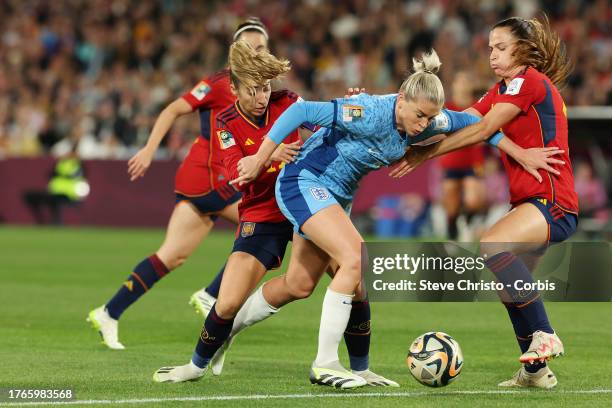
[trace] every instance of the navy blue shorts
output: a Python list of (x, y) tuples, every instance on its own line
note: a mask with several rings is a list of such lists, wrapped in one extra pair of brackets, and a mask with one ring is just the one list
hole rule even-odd
[(293, 225), (288, 221), (277, 223), (266, 223), (242, 222), (239, 224), (232, 252), (238, 251), (247, 253), (253, 256), (257, 259), (269, 270), (279, 268), (282, 263), (288, 242), (292, 240), (293, 232)]
[(565, 241), (577, 230), (578, 218), (576, 214), (561, 210), (558, 206), (546, 199), (534, 197), (535, 198), (530, 198), (525, 201), (535, 205), (545, 217), (549, 227), (548, 240), (549, 243), (556, 243)]
[(238, 201), (241, 197), (241, 193), (237, 191), (229, 184), (224, 184), (206, 194), (198, 196), (187, 196), (179, 193), (175, 193), (176, 197), (176, 204), (186, 201), (194, 205), (199, 212), (204, 215), (210, 215), (213, 220), (218, 216), (212, 215), (222, 210), (226, 207)]
[(450, 168), (444, 170), (444, 179), (453, 179), (458, 180), (469, 177), (481, 177), (477, 173), (474, 167), (468, 167), (464, 168)]

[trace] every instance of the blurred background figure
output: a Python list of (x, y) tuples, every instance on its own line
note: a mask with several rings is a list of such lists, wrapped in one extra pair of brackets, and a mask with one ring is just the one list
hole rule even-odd
[(47, 224), (62, 225), (62, 209), (67, 206), (73, 206), (81, 202), (86, 198), (90, 191), (89, 184), (85, 178), (82, 164), (73, 149), (69, 154), (58, 159), (57, 163), (55, 164), (49, 181), (46, 190), (35, 190), (25, 192), (23, 197), (25, 202), (28, 206), (37, 224)]
[[(447, 226), (447, 238), (464, 242), (469, 242), (478, 238), (474, 233), (474, 229), (480, 220), (474, 218), (485, 210), (485, 198), (484, 183), (482, 178), (485, 149), (484, 145), (480, 144), (446, 154), (439, 159), (438, 163), (442, 170), (442, 190), (441, 201), (446, 214)], [(458, 71), (453, 80), (451, 88), (452, 93), (450, 98), (447, 97), (446, 108), (460, 112), (469, 107), (487, 91), (485, 86), (479, 86), (479, 80), (469, 71)], [(461, 234), (459, 234), (459, 216), (463, 214), (461, 226)]]

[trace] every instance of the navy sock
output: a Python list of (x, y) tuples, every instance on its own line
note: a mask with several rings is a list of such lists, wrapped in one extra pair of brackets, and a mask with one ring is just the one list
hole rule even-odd
[(359, 371), (367, 370), (369, 366), (369, 353), (371, 332), (370, 321), (371, 315), (369, 301), (367, 300), (352, 302), (352, 307), (346, 329), (344, 333), (344, 337), (348, 352), (350, 361), (350, 366), (352, 370)]
[(535, 290), (529, 291), (520, 291), (515, 288), (514, 284), (517, 280), (521, 280), (525, 283), (532, 283), (533, 279), (530, 272), (521, 260), (509, 252), (503, 252), (490, 257), (486, 262), (487, 266), (496, 276), (500, 282), (504, 284), (506, 299), (503, 299), (505, 303), (511, 303), (519, 309), (522, 315), (529, 325), (532, 333), (539, 330), (549, 333), (553, 333), (553, 329), (550, 325), (540, 294)]
[(513, 326), (514, 330), (521, 352), (522, 353), (526, 352), (531, 342), (531, 330), (528, 322), (524, 318), (521, 312), (518, 308), (511, 304), (505, 304), (507, 311)]
[(200, 368), (204, 368), (209, 362), (219, 348), (220, 348), (230, 335), (234, 319), (223, 319), (218, 316), (216, 312), (216, 303), (208, 315), (205, 321), (192, 358), (193, 363)]
[(221, 283), (224, 271), (226, 264), (224, 264), (218, 272), (217, 274), (213, 280), (205, 289), (206, 292), (212, 296), (216, 298), (218, 298)]
[(106, 304), (106, 308), (110, 316), (114, 319), (118, 319), (126, 309), (146, 292), (153, 287), (155, 283), (166, 275), (169, 271), (155, 253), (139, 263), (128, 278), (110, 301)]

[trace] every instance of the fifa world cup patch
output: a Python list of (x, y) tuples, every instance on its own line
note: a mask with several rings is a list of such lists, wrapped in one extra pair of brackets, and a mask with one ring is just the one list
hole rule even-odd
[(216, 132), (218, 137), (221, 149), (226, 149), (232, 146), (236, 145), (235, 139), (231, 133), (225, 130), (220, 130)]
[(364, 117), (364, 109), (362, 106), (352, 105), (344, 105), (342, 108), (342, 118), (344, 122), (349, 122), (360, 119)]
[(510, 95), (517, 95), (519, 92), (523, 84), (524, 80), (524, 78), (514, 78), (510, 83), (505, 93), (505, 94)]
[(319, 201), (324, 201), (329, 199), (330, 195), (329, 191), (325, 188), (321, 187), (311, 187), (310, 190), (311, 193), (314, 198)]
[(201, 81), (191, 90), (190, 94), (194, 97), (199, 101), (202, 101), (210, 91), (210, 87), (205, 81)]
[(252, 222), (244, 222), (242, 225), (241, 231), (241, 235), (244, 239), (245, 238), (249, 236), (252, 236), (255, 230), (256, 223)]

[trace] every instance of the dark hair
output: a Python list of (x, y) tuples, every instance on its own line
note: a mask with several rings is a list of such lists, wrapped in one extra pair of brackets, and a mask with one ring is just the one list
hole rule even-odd
[(557, 87), (562, 88), (573, 67), (567, 55), (565, 44), (562, 42), (557, 33), (552, 30), (547, 16), (544, 13), (541, 19), (532, 19), (528, 20), (518, 17), (512, 17), (501, 21), (494, 25), (492, 29), (507, 27), (517, 40), (514, 56), (518, 65), (525, 65), (530, 66), (545, 74)]
[(268, 39), (268, 33), (266, 28), (262, 21), (257, 17), (251, 17), (248, 18), (239, 25), (236, 29), (233, 35), (233, 41), (236, 41), (242, 33), (247, 32), (258, 32), (264, 35), (267, 41)]

